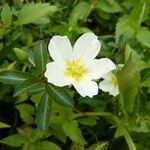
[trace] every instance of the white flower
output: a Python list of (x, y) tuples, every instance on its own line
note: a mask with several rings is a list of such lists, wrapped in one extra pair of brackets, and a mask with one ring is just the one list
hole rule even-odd
[(99, 83), (99, 87), (102, 91), (107, 92), (109, 92), (110, 95), (117, 96), (119, 93), (118, 84), (116, 76), (111, 72), (109, 72), (102, 76), (102, 77), (104, 80)]
[(98, 59), (93, 59), (96, 57), (100, 50), (101, 46), (100, 41), (99, 41), (97, 36), (93, 33), (85, 33), (75, 42), (73, 49), (72, 47), (69, 40), (66, 36), (53, 36), (50, 42), (48, 47), (49, 51), (51, 57), (54, 61), (47, 64), (46, 68), (45, 77), (47, 77), (48, 81), (49, 82), (57, 86), (61, 87), (72, 84), (79, 94), (84, 97), (87, 96), (91, 97), (98, 94), (98, 86), (94, 79), (98, 79), (102, 77), (103, 75), (112, 70), (115, 69), (115, 65), (110, 59), (106, 58)]

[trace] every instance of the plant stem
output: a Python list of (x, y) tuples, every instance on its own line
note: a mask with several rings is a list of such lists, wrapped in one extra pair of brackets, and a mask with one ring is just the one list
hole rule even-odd
[(120, 122), (119, 118), (115, 115), (111, 114), (113, 113), (105, 112), (81, 112), (79, 113), (78, 113), (74, 115), (74, 119), (77, 118), (83, 117), (86, 116), (96, 116), (107, 117), (112, 119), (116, 122), (115, 123), (119, 124)]
[(130, 150), (136, 150), (136, 148), (132, 140), (132, 139), (129, 134), (127, 130), (125, 129), (124, 128), (124, 133), (123, 134), (125, 138)]
[[(111, 118), (116, 124), (120, 124), (121, 122), (117, 116), (112, 114), (113, 113), (105, 112), (80, 112), (74, 115), (74, 119), (86, 116), (98, 116), (102, 117)], [(136, 148), (128, 132), (125, 128), (124, 126), (124, 130), (123, 135), (124, 136), (130, 150), (136, 150)]]

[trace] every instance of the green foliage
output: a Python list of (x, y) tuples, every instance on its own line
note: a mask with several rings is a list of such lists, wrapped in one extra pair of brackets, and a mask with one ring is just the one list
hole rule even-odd
[(73, 106), (73, 101), (70, 94), (64, 89), (59, 87), (57, 87), (51, 84), (50, 83), (47, 87), (46, 86), (47, 92), (52, 100), (53, 100), (57, 103), (63, 106), (65, 106), (69, 107)]
[(5, 72), (0, 72), (0, 81), (6, 84), (13, 85), (15, 85), (27, 79), (31, 78), (32, 77), (28, 74), (20, 71), (3, 71)]
[(27, 24), (35, 21), (41, 17), (45, 16), (46, 15), (51, 12), (51, 13), (56, 11), (56, 7), (55, 6), (51, 6), (47, 3), (39, 3), (33, 4), (35, 3), (32, 3), (24, 5), (20, 12), (17, 22), (19, 24)]
[(2, 22), (6, 25), (10, 25), (12, 21), (12, 14), (10, 10), (10, 8), (8, 4), (5, 4), (5, 5), (2, 10), (1, 14), (1, 18)]
[(125, 111), (130, 114), (134, 113), (133, 112), (134, 105), (135, 101), (139, 88), (140, 75), (138, 71), (133, 63), (132, 58), (132, 54), (131, 54), (127, 62), (124, 66), (121, 71), (118, 72), (117, 76), (119, 87), (120, 95), (120, 99), (122, 107), (124, 107)]
[(0, 128), (10, 128), (10, 125), (6, 124), (7, 123), (0, 122)]
[[(39, 0), (1, 0), (0, 5), (0, 100), (0, 149), (47, 150), (68, 150), (105, 150), (127, 149), (134, 150), (146, 150), (150, 149), (150, 97), (150, 27), (150, 0), (82, 0), (78, 1), (74, 0), (53, 0), (49, 1)], [(72, 86), (66, 87), (58, 87), (52, 84), (48, 83), (44, 75), (46, 68), (46, 64), (52, 61), (47, 49), (50, 38), (55, 35), (68, 36), (72, 45), (81, 34), (90, 31), (94, 32), (98, 37), (101, 42), (102, 49), (96, 58), (106, 57), (114, 61), (116, 65), (123, 64), (123, 68), (118, 66), (114, 73), (117, 77), (117, 81), (119, 86), (119, 95), (113, 97), (99, 90), (99, 94), (91, 98), (87, 97), (81, 97)]]
[(17, 135), (12, 135), (5, 138), (1, 140), (0, 141), (1, 143), (6, 144), (13, 147), (21, 147), (24, 143), (25, 141), (26, 143), (26, 139), (21, 136), (16, 134)]
[(47, 93), (44, 93), (41, 97), (38, 108), (37, 107), (36, 121), (39, 128), (43, 130), (47, 130), (48, 128), (50, 117), (51, 116), (52, 102)]
[(41, 41), (34, 47), (35, 51), (34, 49), (35, 57), (35, 63), (36, 67), (41, 71), (39, 72), (44, 71), (45, 71), (47, 62), (47, 47), (45, 43)]

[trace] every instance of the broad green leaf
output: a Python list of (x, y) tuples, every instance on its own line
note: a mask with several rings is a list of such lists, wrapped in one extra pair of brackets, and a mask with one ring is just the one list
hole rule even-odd
[(16, 134), (17, 135), (12, 135), (5, 138), (1, 140), (0, 139), (0, 143), (1, 143), (14, 147), (21, 147), (26, 141), (26, 139), (21, 136)]
[(35, 65), (39, 70), (44, 72), (46, 68), (47, 60), (47, 48), (46, 44), (42, 41), (40, 41), (35, 45), (34, 49), (35, 55)]
[(19, 104), (21, 105), (16, 105), (16, 109), (18, 110), (23, 121), (28, 124), (33, 124), (34, 122), (34, 118), (32, 116), (34, 113), (34, 109), (32, 105), (28, 104)]
[(6, 3), (2, 10), (1, 15), (2, 22), (6, 25), (10, 25), (12, 21), (12, 13), (11, 13), (9, 5)]
[(45, 88), (47, 89), (47, 93), (49, 94), (50, 99), (54, 100), (55, 102), (63, 106), (69, 107), (73, 106), (73, 99), (72, 99), (70, 94), (64, 89), (60, 87), (57, 87), (51, 84), (50, 84)]
[(133, 113), (133, 109), (134, 107), (135, 101), (139, 88), (140, 75), (139, 72), (133, 63), (132, 56), (132, 54), (131, 54), (128, 60), (122, 69), (122, 70), (117, 73), (117, 77), (119, 86), (120, 96), (120, 102), (121, 100), (124, 106), (125, 107), (121, 109), (125, 109), (127, 113), (131, 114)]
[(38, 93), (44, 90), (45, 88), (43, 84), (42, 83), (38, 83), (36, 80), (35, 82), (33, 78), (33, 80), (29, 79), (30, 80), (26, 80), (20, 83), (15, 87), (13, 95), (15, 97), (20, 95), (26, 93), (29, 95)]
[(26, 80), (27, 79), (32, 78), (32, 76), (30, 74), (19, 71), (2, 71), (4, 72), (0, 72), (0, 81), (6, 84), (12, 85), (16, 85), (21, 82)]
[(77, 23), (79, 19), (83, 21), (85, 21), (88, 16), (89, 15), (91, 11), (93, 6), (92, 7), (89, 3), (85, 2), (81, 2), (77, 4), (72, 11), (70, 15), (69, 22), (69, 26), (71, 27), (75, 27), (73, 26), (77, 25)]
[(56, 7), (55, 6), (51, 6), (47, 3), (42, 3), (38, 2), (40, 3), (29, 3), (24, 5), (20, 12), (19, 17), (17, 22), (19, 23), (17, 24), (27, 24), (33, 22), (41, 17), (45, 16), (50, 13), (52, 13), (56, 11)]
[(106, 0), (98, 0), (97, 6), (95, 6), (105, 12), (109, 13), (113, 13), (122, 12), (122, 9), (120, 5), (115, 1), (111, 2), (111, 3)]
[(138, 41), (149, 48), (150, 48), (150, 33), (149, 29), (145, 27), (141, 27), (137, 32), (137, 33), (136, 37)]
[(87, 143), (83, 136), (82, 135), (81, 131), (78, 126), (77, 121), (73, 120), (71, 121), (65, 121), (63, 125), (64, 133), (65, 131), (66, 136), (69, 136), (71, 140), (78, 143), (85, 144)]
[(44, 141), (36, 143), (36, 150), (61, 150), (61, 148), (57, 145), (54, 143), (47, 141)]
[(5, 123), (1, 122), (0, 123), (0, 128), (10, 128), (11, 126)]
[(50, 120), (52, 103), (51, 99), (50, 99), (48, 94), (46, 93), (44, 93), (41, 97), (38, 108), (37, 107), (36, 120), (37, 126), (42, 130), (48, 130), (49, 122)]

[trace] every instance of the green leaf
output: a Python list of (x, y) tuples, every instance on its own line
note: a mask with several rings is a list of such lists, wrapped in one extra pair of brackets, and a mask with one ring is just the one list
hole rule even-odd
[(127, 44), (125, 48), (125, 60), (127, 61), (132, 53), (132, 60), (135, 65), (139, 70), (139, 71), (149, 66), (146, 64), (147, 63), (142, 60), (141, 59), (141, 58), (134, 49), (131, 48), (130, 45)]
[(133, 110), (135, 101), (139, 88), (140, 75), (139, 72), (133, 63), (132, 59), (132, 55), (131, 54), (127, 62), (122, 69), (122, 70), (117, 73), (117, 77), (119, 86), (120, 96), (120, 100), (123, 104), (124, 105), (122, 109), (125, 109), (129, 114), (133, 113)]
[(109, 13), (113, 13), (122, 12), (122, 9), (120, 5), (115, 1), (111, 2), (111, 3), (106, 0), (99, 0), (96, 7), (100, 9), (105, 12)]
[(66, 136), (69, 136), (71, 140), (78, 143), (85, 144), (87, 143), (85, 139), (83, 137), (81, 131), (78, 127), (77, 121), (73, 120), (74, 121), (65, 121), (63, 125), (64, 133), (65, 131)]
[(11, 126), (5, 123), (1, 122), (0, 123), (0, 128), (10, 128)]
[(28, 104), (19, 104), (21, 105), (16, 105), (16, 109), (18, 110), (23, 121), (28, 124), (33, 124), (34, 122), (34, 118), (32, 116), (34, 113), (34, 109), (32, 105)]
[(16, 56), (18, 60), (22, 61), (26, 61), (28, 57), (27, 51), (26, 53), (24, 50), (17, 48), (15, 48), (13, 49)]
[(15, 87), (13, 95), (15, 97), (20, 95), (26, 93), (29, 95), (34, 94), (41, 92), (45, 89), (44, 84), (40, 83), (39, 83), (36, 81), (29, 79), (30, 80), (26, 80), (20, 83)]
[(42, 130), (48, 130), (49, 123), (50, 119), (52, 106), (52, 102), (49, 97), (47, 93), (44, 93), (41, 97), (37, 110), (36, 117), (36, 122), (38, 127)]
[(38, 2), (40, 3), (29, 3), (24, 5), (20, 12), (19, 17), (17, 22), (19, 23), (17, 24), (27, 24), (33, 22), (41, 17), (45, 16), (50, 13), (52, 13), (56, 11), (56, 7), (55, 6), (51, 6), (47, 3), (42, 3)]
[(35, 53), (35, 65), (39, 70), (44, 72), (46, 68), (47, 60), (47, 48), (46, 44), (42, 41), (40, 41), (35, 45), (34, 49)]
[(51, 84), (50, 83), (47, 87), (46, 86), (47, 92), (52, 100), (53, 100), (57, 103), (63, 106), (69, 107), (73, 106), (73, 99), (72, 99), (70, 94), (64, 89), (60, 87), (57, 87)]
[(10, 25), (12, 21), (12, 13), (11, 13), (9, 5), (6, 3), (2, 10), (1, 15), (2, 22), (6, 25)]
[(119, 38), (122, 34), (125, 35), (129, 40), (132, 36), (133, 37), (134, 34), (136, 29), (136, 25), (134, 21), (132, 19), (131, 20), (129, 15), (125, 15), (121, 17), (120, 16), (119, 20), (116, 25), (116, 30), (115, 34), (116, 38), (116, 42), (118, 42)]
[(26, 139), (21, 136), (16, 134), (17, 135), (12, 135), (5, 138), (1, 140), (0, 139), (0, 143), (1, 143), (14, 147), (21, 147), (26, 141)]
[(61, 150), (61, 148), (54, 143), (47, 141), (44, 141), (36, 143), (36, 150)]
[(140, 27), (140, 28), (137, 32), (137, 33), (136, 37), (138, 41), (147, 47), (150, 48), (150, 32), (148, 28), (144, 27)]
[(138, 27), (140, 27), (141, 23), (146, 20), (148, 19), (149, 11), (149, 2), (147, 1), (146, 3), (146, 0), (138, 0), (138, 1), (134, 6), (131, 12), (130, 17), (131, 19), (135, 21)]
[(70, 15), (69, 22), (69, 26), (72, 27), (76, 26), (79, 19), (83, 21), (85, 21), (88, 16), (89, 15), (91, 11), (93, 6), (86, 2), (81, 2), (77, 4), (73, 9)]
[(2, 71), (4, 72), (0, 72), (0, 81), (6, 84), (12, 85), (16, 85), (21, 82), (32, 77), (31, 75), (20, 71)]

